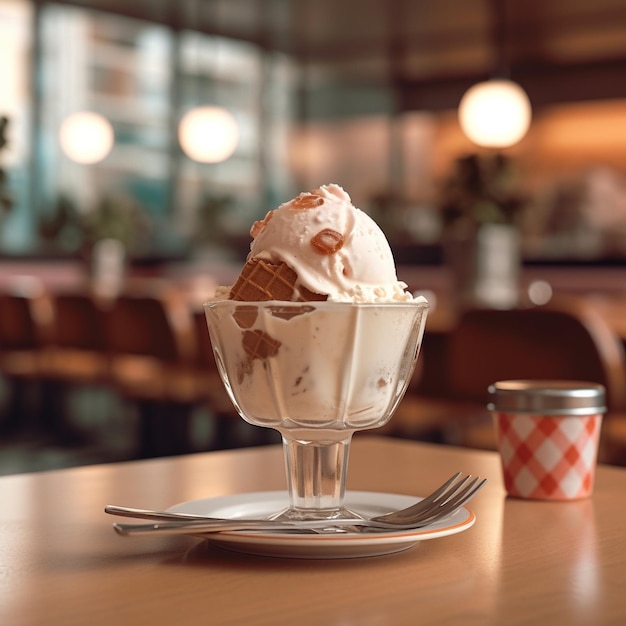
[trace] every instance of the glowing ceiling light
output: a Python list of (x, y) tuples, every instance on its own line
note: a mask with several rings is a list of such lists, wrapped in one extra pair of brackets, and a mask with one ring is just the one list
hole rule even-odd
[(239, 140), (239, 131), (237, 123), (233, 115), (223, 108), (212, 106), (196, 107), (189, 111), (183, 116), (178, 129), (178, 135), (180, 146), (189, 158), (202, 163), (219, 163), (229, 158), (236, 150)]
[(62, 123), (59, 130), (59, 141), (62, 149), (66, 156), (77, 163), (92, 164), (99, 162), (106, 158), (112, 149), (114, 141), (114, 134), (112, 126), (106, 118), (96, 113), (83, 111), (69, 115)]
[(479, 146), (493, 148), (503, 148), (512, 146), (521, 140), (526, 134), (530, 126), (532, 114), (530, 101), (526, 93), (518, 84), (511, 81), (498, 79), (479, 83), (471, 87), (463, 96), (460, 102), (458, 114), (461, 126), (466, 135)]

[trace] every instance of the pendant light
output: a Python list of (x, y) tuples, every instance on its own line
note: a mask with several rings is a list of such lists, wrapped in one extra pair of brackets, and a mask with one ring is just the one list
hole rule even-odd
[[(212, 104), (198, 104), (186, 112), (182, 117), (178, 126), (178, 141), (183, 152), (191, 159), (199, 163), (216, 164), (224, 161), (231, 157), (238, 147), (240, 135), (238, 123), (234, 115), (223, 107)], [(198, 92), (196, 96), (196, 102), (215, 100), (216, 88), (210, 89), (208, 95), (202, 85), (201, 69), (203, 65), (203, 44), (199, 36), (196, 43), (197, 55), (197, 65), (195, 69), (198, 75), (196, 85)], [(193, 14), (195, 23), (201, 23), (201, 6), (198, 0), (193, 0), (190, 6), (190, 14)], [(216, 75), (218, 71), (219, 45), (216, 37), (214, 55)], [(214, 76), (211, 80), (216, 81)]]
[(507, 56), (506, 35), (505, 0), (492, 0), (491, 5), (493, 47), (495, 51), (496, 60), (491, 79), (474, 85), (461, 98), (458, 111), (459, 122), (462, 129), (469, 139), (479, 146), (487, 148), (505, 148), (515, 145), (525, 136), (529, 129), (532, 117), (531, 103), (523, 88), (509, 78), (510, 66)]
[(526, 93), (520, 85), (508, 79), (492, 79), (474, 85), (464, 94), (460, 102), (458, 114), (461, 127), (470, 140), (479, 146), (490, 148), (505, 148), (515, 145), (526, 135), (530, 126), (532, 114), (530, 101)]
[(202, 163), (218, 163), (226, 160), (231, 157), (237, 147), (239, 139), (239, 129), (235, 118), (228, 110), (215, 106), (203, 106), (191, 109), (182, 117), (178, 130), (178, 136), (181, 147), (187, 156), (195, 161)]
[(82, 111), (71, 114), (64, 119), (59, 129), (59, 142), (62, 150), (67, 157), (76, 163), (87, 164), (94, 164), (102, 161), (109, 155), (114, 143), (114, 133), (111, 123), (102, 115), (88, 111)]

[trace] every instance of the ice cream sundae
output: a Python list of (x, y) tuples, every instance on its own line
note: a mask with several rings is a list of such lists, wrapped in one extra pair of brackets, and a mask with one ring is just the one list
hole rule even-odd
[[(214, 300), (204, 305), (219, 371), (237, 411), (250, 423), (280, 430), (285, 442), (294, 509), (336, 509), (343, 495), (345, 476), (331, 480), (320, 478), (330, 465), (343, 468), (352, 432), (381, 426), (388, 420), (405, 392), (416, 362), (429, 304), (422, 298), (414, 298), (397, 276), (391, 249), (382, 231), (366, 213), (354, 207), (346, 191), (333, 184), (302, 194), (276, 208), (251, 227), (252, 242), (247, 261), (233, 286), (219, 288)], [(308, 464), (311, 481), (301, 481), (302, 465)], [(325, 493), (331, 484), (339, 485), (339, 493)]]

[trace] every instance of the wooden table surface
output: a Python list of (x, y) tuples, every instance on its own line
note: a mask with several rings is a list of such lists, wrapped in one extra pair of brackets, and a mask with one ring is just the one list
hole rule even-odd
[(318, 624), (322, 625), (439, 624), (546, 624), (617, 625), (626, 623), (626, 535), (624, 531), (625, 469), (600, 466), (593, 498), (559, 504), (508, 499), (502, 486), (498, 456), (494, 453), (415, 443), (357, 434), (352, 447), (348, 483), (349, 489), (424, 495), (456, 469), (488, 477), (489, 484), (470, 504), (478, 519), (473, 527), (457, 535), (430, 540), (394, 555), (338, 560), (294, 560), (236, 554), (189, 536), (120, 538), (111, 528), (112, 518), (102, 512), (107, 503), (159, 508), (184, 500), (255, 491), (281, 489), (285, 486), (281, 448), (275, 446), (0, 477), (0, 623), (4, 626), (81, 626), (153, 624)]

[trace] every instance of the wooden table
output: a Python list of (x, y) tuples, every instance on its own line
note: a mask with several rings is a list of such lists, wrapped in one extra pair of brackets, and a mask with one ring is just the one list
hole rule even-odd
[(488, 477), (489, 484), (470, 505), (478, 517), (475, 526), (460, 534), (427, 541), (398, 554), (368, 558), (312, 561), (255, 557), (232, 553), (192, 537), (118, 537), (111, 529), (112, 518), (102, 513), (103, 504), (112, 503), (159, 508), (184, 500), (284, 487), (282, 451), (275, 446), (3, 477), (0, 481), (0, 624), (7, 626), (81, 626), (153, 624), (356, 625), (403, 624), (547, 624), (616, 625), (626, 623), (626, 534), (623, 529), (626, 470), (600, 466), (592, 499), (563, 503), (536, 502), (507, 499), (501, 481), (497, 454), (357, 435), (350, 456), (349, 489), (423, 495), (457, 469)]

